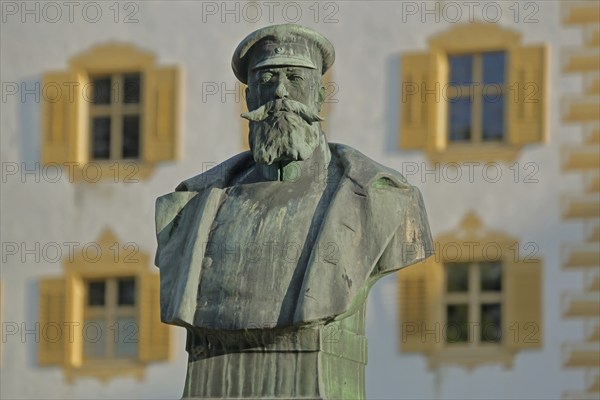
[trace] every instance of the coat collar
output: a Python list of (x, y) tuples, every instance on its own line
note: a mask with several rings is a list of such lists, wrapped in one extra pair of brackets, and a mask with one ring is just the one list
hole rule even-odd
[[(392, 186), (401, 187), (408, 185), (404, 177), (396, 171), (380, 164), (370, 159), (352, 147), (336, 143), (329, 143), (330, 150), (339, 160), (344, 168), (344, 176), (356, 183), (357, 188), (362, 191), (374, 180), (383, 177), (390, 179)], [(210, 170), (183, 181), (176, 187), (175, 191), (184, 191), (199, 192), (211, 187), (224, 188), (230, 185), (234, 178), (242, 174), (255, 165), (251, 151), (246, 151), (230, 158)]]

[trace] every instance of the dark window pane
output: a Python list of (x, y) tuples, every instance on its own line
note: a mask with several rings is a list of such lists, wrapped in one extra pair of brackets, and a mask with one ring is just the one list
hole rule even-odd
[(483, 84), (503, 84), (505, 81), (505, 52), (487, 52), (482, 54), (483, 82)]
[(449, 56), (449, 83), (456, 85), (467, 85), (472, 83), (473, 75), (472, 77), (473, 59), (473, 55), (455, 55), (453, 56)]
[(446, 263), (447, 289), (448, 292), (464, 292), (468, 291), (469, 271), (469, 264), (465, 263)]
[(500, 342), (502, 334), (501, 317), (501, 305), (496, 303), (497, 304), (481, 304), (481, 342)]
[(483, 118), (482, 137), (483, 141), (498, 141), (503, 139), (504, 131), (504, 97), (501, 95), (483, 96)]
[(110, 104), (111, 100), (111, 80), (110, 76), (105, 78), (98, 78), (92, 80), (93, 93), (92, 95), (91, 102), (95, 104)]
[(123, 139), (122, 158), (139, 158), (139, 115), (133, 116), (123, 116)]
[(118, 334), (115, 341), (115, 356), (118, 358), (133, 358), (137, 356), (137, 345), (139, 340), (138, 337), (139, 326), (135, 318), (121, 317), (123, 318), (117, 318), (116, 323), (118, 331)]
[(105, 288), (106, 286), (104, 281), (97, 281), (93, 282), (88, 282), (88, 305), (93, 306), (105, 306)]
[(124, 103), (131, 104), (140, 103), (140, 97), (141, 89), (140, 87), (141, 81), (139, 72), (134, 74), (128, 74), (124, 75), (124, 95), (123, 99)]
[(124, 278), (118, 280), (118, 305), (135, 305), (135, 278)]
[(446, 313), (447, 319), (445, 339), (447, 343), (467, 342), (469, 339), (469, 335), (467, 323), (468, 321), (468, 304), (458, 304), (456, 305), (447, 305), (447, 311)]
[(92, 159), (110, 159), (110, 131), (111, 121), (110, 117), (96, 117), (92, 119)]
[(502, 291), (502, 263), (499, 261), (494, 261), (492, 262), (484, 262), (480, 263), (481, 289), (483, 291)]
[(471, 99), (467, 96), (461, 96), (460, 98), (448, 103), (450, 109), (449, 114), (449, 137), (450, 141), (467, 141), (471, 139)]

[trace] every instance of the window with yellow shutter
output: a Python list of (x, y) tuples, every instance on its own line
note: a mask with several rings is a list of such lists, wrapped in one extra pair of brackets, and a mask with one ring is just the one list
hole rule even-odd
[(114, 74), (106, 76), (92, 76), (91, 80), (93, 95), (89, 100), (90, 128), (90, 159), (94, 160), (127, 159), (137, 159), (141, 156), (140, 147), (140, 128), (142, 101), (141, 96), (141, 76), (139, 72), (123, 74)]
[(445, 285), (444, 302), (443, 306), (444, 310), (446, 333), (443, 338), (446, 345), (460, 345), (479, 346), (487, 344), (500, 344), (502, 340), (502, 302), (502, 284), (503, 264), (501, 260), (487, 261), (483, 260), (470, 262), (450, 262), (444, 263)]
[(146, 365), (153, 362), (168, 361), (170, 353), (170, 327), (160, 321), (159, 277), (148, 269), (148, 256), (140, 251), (133, 243), (120, 243), (110, 231), (105, 231), (92, 246), (97, 254), (91, 256), (87, 253), (75, 254), (64, 262), (65, 277), (42, 279), (39, 286), (39, 311), (40, 337), (38, 348), (38, 364), (46, 366), (61, 366), (64, 370), (67, 381), (79, 376), (93, 376), (103, 380), (118, 376), (131, 375), (141, 378)]
[(505, 102), (504, 95), (506, 91), (505, 82), (505, 68), (506, 52), (502, 51), (448, 55), (449, 75), (449, 82), (447, 98), (448, 117), (447, 122), (448, 141), (451, 143), (468, 142), (474, 143), (500, 141), (504, 139)]
[(400, 114), (400, 148), (407, 150), (423, 150), (431, 160), (438, 161), (495, 160), (508, 161), (515, 159), (523, 145), (545, 142), (547, 126), (546, 119), (546, 46), (522, 46), (519, 34), (493, 24), (472, 23), (457, 26), (429, 39), (429, 51), (422, 53), (407, 53), (402, 55), (401, 63)]
[(519, 252), (520, 245), (517, 240), (501, 232), (486, 229), (475, 214), (468, 213), (455, 231), (440, 235), (435, 239), (436, 255), (424, 261), (399, 272), (400, 348), (402, 352), (420, 352), (427, 356), (430, 368), (448, 364), (457, 364), (469, 368), (488, 363), (500, 363), (507, 367), (511, 366), (514, 355), (520, 350), (542, 348), (541, 273), (540, 261), (535, 257), (535, 246), (525, 246), (529, 251)]
[(48, 73), (43, 76), (42, 162), (46, 165), (51, 163), (64, 166), (74, 180), (86, 179), (86, 168), (93, 162), (95, 174), (88, 180), (96, 181), (96, 176), (122, 181), (131, 181), (148, 176), (155, 164), (176, 159), (177, 154), (179, 123), (179, 69), (175, 67), (157, 67), (152, 54), (124, 44), (110, 43), (92, 49), (71, 59), (68, 71)]
[(136, 295), (136, 280), (135, 276), (126, 277), (95, 279), (87, 280), (84, 284), (86, 291), (86, 296), (84, 302), (84, 324), (86, 332), (83, 342), (83, 354), (84, 362), (92, 362), (96, 361), (134, 359), (138, 352), (138, 317)]

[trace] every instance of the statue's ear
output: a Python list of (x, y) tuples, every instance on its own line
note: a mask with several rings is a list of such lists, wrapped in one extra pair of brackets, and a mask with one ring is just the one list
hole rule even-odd
[(320, 89), (319, 90), (319, 103), (323, 103), (325, 101), (326, 97), (326, 89), (324, 85), (321, 85)]
[(326, 89), (324, 85), (321, 85), (318, 95), (318, 109), (320, 113), (323, 104), (326, 98)]

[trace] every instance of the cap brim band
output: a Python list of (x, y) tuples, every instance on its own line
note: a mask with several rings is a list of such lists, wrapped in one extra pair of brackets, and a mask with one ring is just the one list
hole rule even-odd
[(251, 69), (253, 70), (269, 66), (295, 66), (308, 68), (313, 69), (318, 69), (312, 62), (303, 58), (298, 58), (286, 56), (281, 57), (270, 57), (254, 65)]

